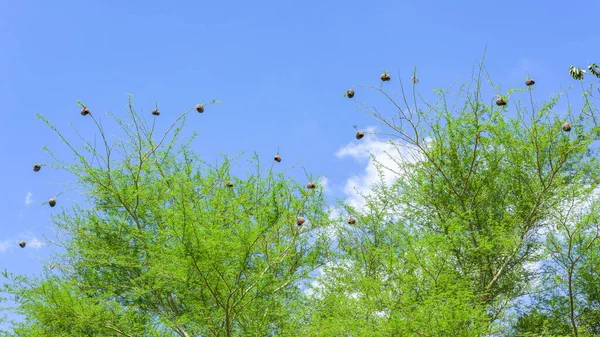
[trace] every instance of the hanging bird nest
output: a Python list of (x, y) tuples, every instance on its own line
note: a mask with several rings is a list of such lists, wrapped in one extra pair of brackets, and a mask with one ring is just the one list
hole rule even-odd
[(355, 93), (354, 89), (348, 89), (346, 93), (346, 94), (348, 98), (352, 98), (354, 97)]
[(204, 106), (202, 104), (198, 104), (197, 106), (196, 104), (196, 108), (197, 112), (202, 113), (204, 112)]
[(161, 115), (160, 114), (159, 110), (158, 109), (154, 109), (153, 111), (152, 109), (152, 115), (157, 116)]
[(50, 207), (54, 207), (56, 204), (56, 199), (54, 196), (52, 199), (51, 197), (48, 201), (49, 206), (50, 204)]
[(316, 185), (312, 182), (310, 182), (305, 186), (309, 189), (315, 189), (316, 187)]
[(279, 162), (281, 162), (282, 159), (281, 159), (280, 155), (275, 155), (274, 157), (274, 161)]
[(347, 219), (347, 223), (352, 225), (356, 223), (356, 219), (351, 216)]
[(572, 130), (572, 126), (567, 122), (565, 122), (562, 126), (562, 130), (565, 132), (570, 132)]
[(25, 241), (21, 241), (20, 240), (19, 245), (21, 248), (25, 248), (26, 244), (26, 243)]
[(526, 80), (525, 84), (528, 86), (533, 86), (535, 84), (535, 80), (534, 80), (530, 78)]
[(305, 218), (300, 216), (301, 217), (297, 217), (297, 225), (300, 226), (304, 224), (305, 222)]
[(81, 115), (84, 116), (88, 115), (90, 112), (90, 111), (87, 107), (83, 107), (81, 111), (80, 112)]
[(40, 171), (42, 165), (40, 164), (34, 164), (33, 169), (34, 172), (36, 172)]
[(389, 81), (391, 80), (391, 76), (386, 72), (384, 72), (380, 77), (381, 81)]
[(226, 182), (226, 186), (229, 187), (233, 187), (234, 185), (232, 181), (230, 180)]
[(357, 131), (356, 135), (356, 139), (358, 140), (362, 139), (365, 135), (364, 131), (360, 130), (358, 131)]
[(498, 96), (496, 100), (496, 105), (500, 106), (504, 106), (507, 105), (507, 101), (503, 98), (504, 97)]

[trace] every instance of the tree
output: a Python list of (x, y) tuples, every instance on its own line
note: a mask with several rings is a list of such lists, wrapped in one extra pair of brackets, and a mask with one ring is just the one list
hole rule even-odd
[[(176, 149), (176, 140), (190, 111), (187, 111), (160, 137), (128, 104), (129, 123), (113, 115), (125, 136), (110, 144), (104, 127), (88, 109), (81, 113), (98, 127), (104, 150), (100, 150), (84, 137), (82, 151), (45, 119), (79, 160), (71, 165), (54, 156), (57, 167), (73, 173), (88, 199), (52, 219), (61, 233), (55, 243), (64, 250), (53, 262), (57, 267), (36, 280), (4, 272), (10, 282), (3, 290), (18, 303), (17, 311), (25, 317), (8, 336), (406, 336), (592, 336), (598, 333), (600, 294), (598, 283), (600, 256), (598, 233), (598, 142), (600, 133), (591, 89), (584, 92), (583, 108), (557, 113), (557, 105), (568, 93), (561, 92), (540, 105), (534, 99), (534, 81), (527, 80), (524, 87), (503, 92), (492, 82), (482, 60), (470, 80), (456, 91), (437, 89), (432, 102), (419, 95), (415, 70), (410, 94), (400, 80), (400, 94), (385, 89), (396, 82), (385, 70), (380, 86), (356, 86), (345, 94), (384, 128), (375, 139), (386, 138), (388, 161), (376, 160), (380, 181), (369, 189), (363, 206), (342, 202), (334, 219), (328, 211), (321, 187), (304, 186), (271, 169), (262, 170), (257, 155), (251, 160), (255, 170), (242, 177), (235, 177), (231, 158), (214, 167), (198, 158), (186, 143)], [(359, 101), (363, 89), (381, 94), (383, 109)], [(525, 310), (518, 302), (526, 299), (533, 308)], [(395, 111), (390, 117), (379, 113), (382, 109)], [(364, 141), (365, 132), (359, 131), (356, 140)], [(394, 183), (384, 183), (390, 173)]]
[[(209, 165), (195, 155), (187, 142), (177, 148), (176, 140), (190, 111), (183, 114), (157, 140), (154, 121), (151, 127), (135, 112), (130, 97), (127, 122), (111, 114), (121, 128), (121, 137), (111, 143), (100, 120), (91, 113), (84, 116), (97, 126), (103, 145), (102, 151), (84, 138), (83, 150), (79, 149), (40, 114), (41, 119), (54, 130), (79, 160), (72, 165), (53, 155), (56, 167), (75, 174), (87, 200), (53, 218), (54, 225), (61, 231), (55, 243), (64, 250), (54, 262), (58, 267), (41, 278), (31, 279), (5, 272), (4, 276), (11, 281), (4, 290), (18, 303), (17, 312), (24, 316), (24, 321), (16, 324), (10, 336), (211, 336), (286, 335), (294, 326), (295, 303), (304, 295), (300, 287), (312, 271), (326, 263), (330, 244), (326, 232), (330, 221), (325, 209), (321, 188), (305, 191), (303, 186), (275, 171), (272, 165), (267, 171), (261, 170), (257, 155), (251, 160), (256, 169), (242, 178), (232, 174), (232, 160), (227, 158), (219, 165)], [(302, 226), (296, 224), (299, 215), (308, 219)]]
[[(517, 324), (517, 333), (540, 333), (543, 326), (549, 332), (556, 334), (571, 334), (575, 336), (595, 336), (600, 335), (600, 315), (598, 311), (599, 300), (597, 283), (599, 274), (598, 253), (600, 249), (600, 219), (598, 215), (600, 201), (596, 193), (580, 198), (564, 198), (568, 203), (557, 212), (555, 219), (556, 231), (552, 231), (547, 234), (546, 247), (549, 259), (544, 268), (545, 272), (542, 281), (542, 291), (533, 297), (535, 306), (534, 310), (519, 317)], [(545, 324), (532, 325), (532, 321), (541, 321)]]
[[(390, 335), (417, 336), (478, 336), (498, 333), (507, 309), (532, 288), (536, 273), (530, 266), (540, 260), (543, 244), (539, 231), (552, 229), (550, 223), (565, 195), (587, 196), (598, 186), (596, 150), (591, 146), (598, 138), (598, 126), (592, 123), (596, 115), (594, 110), (558, 115), (553, 109), (564, 94), (558, 94), (542, 105), (537, 105), (533, 99), (534, 87), (511, 89), (505, 95), (493, 83), (481, 61), (471, 82), (460, 87), (453, 101), (449, 90), (437, 90), (437, 100), (426, 101), (417, 91), (417, 81), (413, 80), (412, 93), (408, 95), (400, 79), (400, 93), (385, 91), (386, 83), (379, 86), (355, 86), (356, 97), (360, 97), (360, 89), (369, 89), (380, 93), (387, 105), (375, 109), (369, 104), (357, 102), (359, 108), (380, 122), (385, 131), (380, 132), (395, 149), (388, 154), (393, 164), (378, 163), (380, 170), (391, 172), (398, 177), (390, 188), (381, 185), (374, 188), (365, 208), (360, 211), (346, 205), (346, 211), (359, 219), (358, 224), (345, 226), (339, 232), (342, 261), (329, 268), (329, 280), (316, 289), (314, 323), (317, 328), (336, 321), (343, 322), (332, 335), (345, 333), (349, 336)], [(517, 93), (526, 93), (527, 103), (517, 100)], [(381, 110), (394, 110), (393, 116), (382, 116)], [(497, 96), (487, 103), (489, 91)], [(492, 85), (484, 89), (484, 78)]]

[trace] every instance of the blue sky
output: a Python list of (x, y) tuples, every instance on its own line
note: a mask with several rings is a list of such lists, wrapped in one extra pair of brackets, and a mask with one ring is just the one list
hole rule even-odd
[[(528, 71), (536, 80), (536, 97), (542, 99), (571, 83), (567, 67), (600, 61), (599, 32), (592, 16), (586, 14), (600, 11), (599, 1), (502, 1), (308, 1), (298, 2), (274, 1), (104, 1), (100, 2), (62, 1), (0, 0), (0, 95), (1, 101), (0, 146), (2, 186), (0, 196), (0, 269), (39, 276), (42, 262), (54, 248), (44, 243), (43, 234), (51, 237), (50, 216), (69, 204), (67, 192), (54, 209), (40, 204), (65, 189), (59, 184), (71, 178), (46, 167), (34, 174), (32, 164), (50, 160), (41, 148), (46, 145), (68, 160), (71, 154), (35, 115), (41, 112), (62, 130), (68, 130), (70, 123), (83, 131), (90, 130), (88, 120), (80, 116), (76, 100), (83, 100), (97, 116), (109, 111), (122, 115), (130, 93), (139, 112), (149, 115), (156, 98), (162, 113), (157, 123), (165, 128), (177, 115), (199, 103), (218, 98), (223, 104), (208, 107), (203, 115), (191, 114), (187, 129), (200, 132), (194, 147), (203, 158), (214, 161), (220, 153), (250, 155), (255, 149), (268, 164), (278, 148), (285, 166), (300, 162), (311, 174), (327, 176), (329, 195), (344, 198), (347, 181), (368, 178), (370, 161), (364, 156), (366, 150), (377, 150), (377, 144), (367, 139), (356, 148), (353, 124), (365, 128), (376, 123), (349, 101), (341, 96), (353, 84), (379, 84), (379, 75), (385, 67), (393, 76), (389, 86), (398, 86), (397, 70), (408, 83), (414, 66), (419, 67), (419, 89), (426, 94), (436, 87), (446, 87), (456, 79), (467, 80), (470, 70), (487, 47), (487, 66), (494, 80), (504, 88), (521, 86)], [(33, 242), (24, 249), (17, 247), (20, 238)], [(369, 103), (369, 96), (358, 91), (356, 96)], [(301, 169), (293, 171), (301, 179)]]

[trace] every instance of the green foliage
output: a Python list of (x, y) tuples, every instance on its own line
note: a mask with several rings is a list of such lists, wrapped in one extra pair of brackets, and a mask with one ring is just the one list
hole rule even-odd
[[(584, 76), (584, 75), (587, 71), (577, 67), (571, 65), (569, 71), (570, 76), (574, 79), (577, 80), (583, 80)], [(592, 63), (588, 65), (588, 71), (593, 75), (598, 78), (600, 78), (600, 69), (596, 63)]]
[[(554, 228), (552, 221), (567, 196), (589, 196), (597, 186), (598, 160), (592, 143), (598, 139), (593, 109), (576, 114), (558, 115), (554, 110), (563, 94), (557, 95), (541, 106), (535, 105), (530, 90), (510, 89), (508, 95), (496, 94), (515, 103), (509, 108), (484, 103), (482, 81), (487, 72), (481, 64), (471, 83), (461, 87), (454, 99), (448, 90), (439, 90), (436, 103), (427, 102), (413, 92), (412, 97), (401, 95), (399, 100), (378, 87), (362, 87), (379, 92), (396, 114), (384, 116), (369, 104), (357, 102), (363, 111), (377, 119), (395, 140), (387, 161), (378, 163), (379, 170), (395, 176), (395, 183), (390, 187), (382, 183), (373, 187), (364, 208), (358, 210), (346, 204), (345, 211), (359, 219), (356, 225), (341, 226), (338, 231), (340, 260), (326, 269), (315, 295), (312, 316), (314, 326), (310, 333), (321, 336), (443, 336), (478, 336), (499, 333), (498, 323), (507, 317), (507, 309), (532, 290), (539, 277), (531, 266), (543, 257), (544, 240), (539, 234)], [(561, 127), (565, 119), (574, 121), (572, 133), (563, 132)], [(572, 331), (567, 320), (553, 327), (554, 331)], [(524, 102), (515, 95), (526, 92), (529, 102)], [(488, 77), (492, 91), (498, 89)]]
[(546, 290), (533, 296), (533, 303), (538, 310), (519, 317), (517, 324), (517, 331), (531, 333), (538, 332), (542, 325), (538, 324), (538, 328), (533, 327), (537, 321), (543, 322), (546, 333), (563, 334), (567, 335), (571, 333), (581, 336), (596, 336), (600, 334), (600, 322), (597, 308), (599, 303), (597, 288), (598, 276), (598, 253), (600, 249), (600, 243), (599, 238), (600, 232), (598, 212), (600, 205), (596, 194), (577, 197), (571, 196), (569, 203), (558, 212), (553, 220), (556, 225), (556, 231), (549, 232), (546, 238), (546, 250), (550, 260), (544, 268), (545, 272), (542, 278), (542, 285)]
[[(52, 218), (58, 233), (56, 244), (64, 250), (53, 261), (58, 267), (38, 279), (5, 273), (4, 293), (19, 305), (15, 310), (25, 317), (6, 336), (374, 336), (599, 336), (600, 276), (600, 244), (597, 142), (600, 136), (593, 88), (584, 92), (584, 108), (555, 112), (567, 92), (561, 92), (539, 106), (533, 99), (534, 87), (509, 89), (504, 93), (493, 83), (481, 62), (471, 81), (452, 93), (450, 89), (436, 89), (434, 103), (423, 99), (412, 84), (412, 93), (407, 95), (401, 82), (400, 100), (380, 87), (356, 86), (378, 91), (395, 114), (385, 117), (369, 104), (351, 100), (386, 128), (388, 152), (384, 162), (374, 156), (380, 180), (364, 196), (364, 206), (342, 202), (333, 217), (320, 188), (309, 189), (270, 168), (262, 169), (256, 154), (250, 161), (252, 171), (243, 176), (234, 174), (236, 161), (226, 157), (216, 166), (199, 159), (186, 142), (178, 147), (176, 141), (191, 110), (181, 115), (162, 135), (140, 118), (129, 101), (128, 120), (112, 115), (123, 133), (111, 143), (101, 122), (92, 112), (84, 117), (96, 125), (101, 138), (101, 150), (84, 136), (81, 150), (41, 116), (75, 155), (76, 163), (65, 162), (52, 153), (56, 167), (74, 174), (86, 200)], [(510, 105), (496, 106), (496, 97), (503, 97)], [(296, 224), (298, 215), (308, 219), (302, 226)], [(568, 120), (570, 133), (561, 127)]]
[(545, 313), (542, 313), (535, 307), (529, 312), (520, 316), (516, 325), (514, 335), (517, 336), (527, 337), (544, 336), (569, 336), (571, 331), (571, 326), (564, 320), (568, 315), (568, 311), (563, 303), (559, 303), (555, 300), (552, 304), (552, 308)]
[[(13, 282), (4, 290), (20, 300), (19, 311), (27, 319), (15, 327), (13, 335), (42, 336), (111, 336), (116, 333), (126, 336), (238, 336), (275, 334), (291, 321), (294, 303), (302, 294), (299, 287), (312, 271), (325, 263), (330, 243), (325, 231), (329, 222), (321, 190), (304, 193), (303, 186), (270, 169), (263, 173), (256, 155), (252, 160), (257, 170), (244, 177), (236, 177), (231, 172), (232, 161), (226, 158), (221, 165), (212, 166), (200, 160), (185, 145), (176, 150), (174, 140), (185, 120), (185, 113), (169, 130), (174, 130), (173, 140), (161, 146), (167, 135), (156, 141), (150, 128), (129, 108), (129, 125), (117, 118), (126, 138), (110, 146), (99, 121), (99, 130), (106, 145), (104, 154), (89, 145), (85, 148), (95, 159), (89, 160), (57, 131), (59, 135), (73, 150), (79, 161), (76, 165), (56, 165), (75, 174), (89, 201), (55, 217), (54, 224), (62, 235), (60, 244), (66, 251), (56, 260), (61, 273), (29, 282), (18, 282), (19, 278), (9, 277)], [(295, 224), (299, 211), (310, 221), (300, 227)], [(117, 151), (123, 158), (116, 162), (111, 155)], [(225, 186), (230, 179), (234, 187)]]

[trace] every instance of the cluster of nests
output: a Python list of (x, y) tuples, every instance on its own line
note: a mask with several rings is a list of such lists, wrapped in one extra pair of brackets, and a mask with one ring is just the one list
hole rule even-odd
[[(352, 225), (356, 224), (356, 219), (351, 216), (347, 218), (347, 223)], [(300, 226), (304, 224), (305, 220), (305, 218), (300, 216), (300, 217), (297, 218), (297, 225)]]
[[(56, 201), (57, 201), (56, 197), (53, 197), (48, 200), (48, 205), (49, 203), (50, 207), (55, 207), (56, 205)], [(37, 164), (37, 163), (33, 165), (33, 171), (35, 172), (39, 172), (44, 164)], [(21, 248), (25, 248), (26, 244), (26, 241), (22, 240), (20, 242), (19, 240), (19, 245)], [(88, 111), (86, 107), (85, 109), (87, 114), (89, 113), (89, 109)], [(81, 111), (82, 115), (84, 115), (84, 110)]]
[[(498, 96), (496, 100), (496, 105), (502, 107), (507, 105), (507, 101), (501, 96)], [(562, 130), (565, 132), (570, 132), (572, 128), (572, 126), (567, 122), (566, 122), (562, 124)], [(532, 79), (530, 78), (525, 81), (526, 86), (533, 86), (536, 82)]]
[[(84, 106), (80, 112), (80, 113), (83, 117), (91, 113), (90, 112), (89, 108), (85, 107)], [(204, 111), (204, 105), (202, 104), (197, 104), (196, 107), (196, 111), (200, 113), (203, 113)], [(157, 109), (153, 109), (151, 113), (155, 116), (159, 116), (160, 115), (160, 111)]]
[[(507, 100), (501, 96), (498, 96), (496, 100), (496, 106), (507, 106)], [(385, 71), (380, 77), (381, 81), (386, 82), (391, 80), (391, 76)], [(566, 121), (562, 126), (562, 130), (565, 132), (571, 132), (572, 126)], [(346, 90), (346, 97), (351, 99), (355, 96), (355, 92), (353, 88)], [(90, 109), (84, 106), (80, 112), (81, 116), (86, 116), (90, 114)], [(298, 215), (296, 223), (299, 226), (303, 225), (306, 221), (304, 217)], [(364, 131), (358, 130), (356, 134), (356, 139), (361, 140), (365, 135)], [(196, 111), (200, 113), (204, 113), (204, 105), (200, 104), (196, 104)], [(525, 81), (525, 83), (528, 87), (535, 85), (535, 80), (530, 78)], [(53, 208), (56, 204), (56, 197), (53, 197), (48, 200), (48, 204)], [(347, 219), (347, 223), (352, 225), (356, 223), (356, 219), (351, 216)], [(311, 190), (316, 188), (316, 184), (310, 182), (305, 186)], [(40, 171), (42, 164), (35, 164), (33, 170), (36, 172)], [(159, 116), (161, 112), (157, 109), (153, 109), (151, 113), (155, 116)], [(274, 156), (274, 161), (281, 162), (282, 160), (281, 156), (278, 154)], [(232, 187), (234, 186), (233, 182), (229, 180), (224, 184), (228, 187)], [(419, 83), (419, 79), (413, 76), (411, 80), (413, 84)], [(19, 246), (23, 248), (27, 245), (25, 241), (20, 241)]]
[[(496, 105), (502, 107), (507, 105), (507, 102), (505, 98), (499, 95), (496, 100)], [(565, 132), (571, 132), (572, 126), (566, 121), (562, 126), (562, 130)], [(386, 82), (391, 80), (391, 76), (385, 72), (380, 76), (381, 81)], [(346, 97), (351, 99), (355, 96), (355, 92), (353, 88), (346, 90)], [(526, 86), (530, 87), (536, 83), (534, 79), (529, 78), (525, 82)], [(362, 139), (365, 135), (363, 131), (359, 130), (356, 135), (356, 139)], [(412, 77), (411, 80), (413, 84), (417, 84), (419, 81), (419, 79), (415, 77)]]
[[(296, 222), (298, 226), (302, 226), (305, 222), (305, 218), (301, 216), (300, 216), (298, 217), (297, 218), (297, 222)], [(356, 220), (354, 217), (350, 216), (347, 220), (347, 223), (352, 225), (356, 224)], [(313, 182), (309, 182), (306, 186), (307, 189), (312, 190), (316, 188), (316, 186)]]
[[(84, 106), (79, 113), (83, 116), (87, 116), (91, 113), (88, 107)], [(55, 207), (57, 202), (56, 197), (53, 197), (48, 200), (49, 207)], [(306, 221), (304, 217), (298, 216), (296, 222), (298, 226), (303, 225)], [(35, 163), (33, 167), (33, 172), (39, 172), (44, 164), (39, 164)], [(204, 112), (204, 105), (198, 103), (195, 108), (197, 112), (202, 113)], [(281, 155), (277, 154), (273, 158), (275, 162), (280, 163), (282, 160)], [(309, 182), (306, 187), (311, 190), (316, 188), (316, 186), (313, 182)], [(156, 116), (160, 116), (160, 112), (157, 108), (152, 110), (152, 115)], [(356, 224), (356, 219), (350, 216), (347, 221), (350, 224)], [(357, 134), (356, 138), (360, 139), (364, 137), (364, 132), (360, 130)], [(230, 180), (225, 183), (226, 186), (230, 188), (234, 186), (234, 183)], [(21, 248), (25, 248), (27, 242), (23, 241), (19, 241), (19, 245)]]

